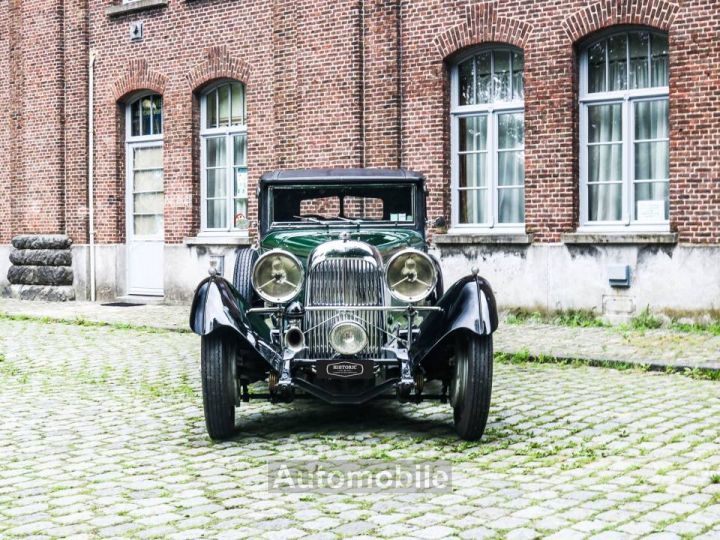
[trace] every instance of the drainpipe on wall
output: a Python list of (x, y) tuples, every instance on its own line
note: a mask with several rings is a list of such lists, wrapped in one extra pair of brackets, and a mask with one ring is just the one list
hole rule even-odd
[(361, 107), (361, 142), (362, 146), (361, 155), (361, 167), (366, 167), (366, 86), (366, 72), (365, 41), (366, 32), (365, 29), (365, 0), (360, 0), (360, 45), (361, 79), (360, 83), (361, 87), (360, 91)]
[(94, 74), (95, 54), (95, 50), (90, 50), (88, 66), (88, 177), (88, 226), (89, 248), (89, 261), (90, 299), (93, 303), (96, 299), (96, 274), (94, 218)]

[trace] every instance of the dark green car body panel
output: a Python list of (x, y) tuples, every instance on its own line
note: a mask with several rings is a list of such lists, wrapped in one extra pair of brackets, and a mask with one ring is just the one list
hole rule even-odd
[(397, 251), (409, 247), (426, 251), (426, 242), (422, 235), (410, 228), (370, 228), (363, 226), (360, 231), (355, 227), (308, 227), (300, 226), (289, 229), (272, 230), (261, 240), (260, 247), (263, 252), (278, 248), (286, 250), (296, 256), (305, 266), (309, 256), (315, 248), (329, 241), (340, 239), (341, 234), (346, 233), (350, 235), (350, 239), (367, 243), (377, 248), (385, 261)]

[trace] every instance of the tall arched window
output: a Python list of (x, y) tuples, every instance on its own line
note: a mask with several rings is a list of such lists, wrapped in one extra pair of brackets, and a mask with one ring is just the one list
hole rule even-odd
[(202, 206), (201, 215), (202, 231), (210, 233), (225, 233), (248, 229), (247, 209), (247, 121), (245, 87), (242, 83), (226, 81), (212, 87), (201, 96), (201, 127), (200, 134), (202, 169)]
[(667, 230), (669, 215), (668, 189), (669, 175), (668, 39), (665, 33), (633, 29), (605, 34), (582, 49), (580, 57), (580, 142), (581, 226), (624, 230), (629, 227), (647, 230)]
[(482, 48), (462, 57), (454, 64), (451, 74), (452, 170), (452, 228), (487, 230), (524, 231), (524, 86), (523, 77), (524, 57), (520, 50), (510, 47), (497, 46), (492, 48)]

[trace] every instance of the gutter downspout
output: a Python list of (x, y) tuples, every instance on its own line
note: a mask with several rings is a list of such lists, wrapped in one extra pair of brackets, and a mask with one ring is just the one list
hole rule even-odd
[(89, 248), (89, 260), (90, 300), (95, 303), (96, 297), (96, 269), (95, 246), (94, 213), (94, 68), (96, 55), (94, 50), (90, 50), (88, 66), (88, 160), (88, 226)]

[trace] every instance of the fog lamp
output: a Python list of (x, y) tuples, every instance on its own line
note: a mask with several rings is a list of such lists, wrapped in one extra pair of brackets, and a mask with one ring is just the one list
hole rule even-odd
[(336, 352), (342, 355), (353, 355), (357, 354), (367, 346), (368, 340), (367, 333), (361, 325), (355, 322), (349, 321), (343, 321), (338, 323), (331, 329), (329, 338), (331, 345)]

